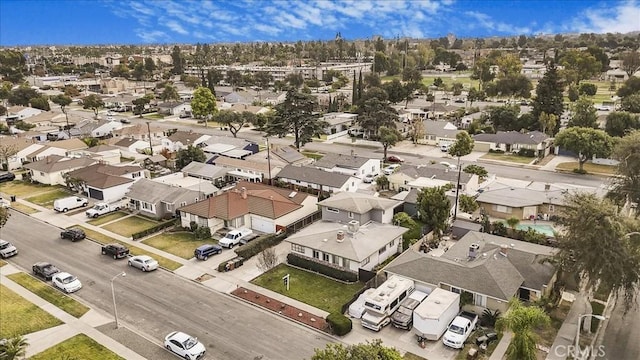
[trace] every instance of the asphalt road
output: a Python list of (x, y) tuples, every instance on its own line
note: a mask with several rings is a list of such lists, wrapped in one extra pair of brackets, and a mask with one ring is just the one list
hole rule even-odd
[(640, 305), (638, 305), (625, 314), (622, 301), (618, 301), (610, 315), (602, 343), (603, 347), (599, 355), (596, 359), (603, 360), (640, 360)]
[(207, 347), (208, 359), (232, 360), (241, 359), (302, 359), (311, 357), (315, 348), (324, 348), (327, 343), (334, 342), (333, 338), (321, 334), (190, 281), (163, 270), (146, 273), (128, 267), (125, 259), (116, 260), (100, 254), (100, 246), (89, 239), (74, 243), (59, 238), (59, 229), (31, 218), (12, 210), (12, 215), (2, 232), (2, 238), (12, 242), (19, 248), (20, 254), (8, 260), (29, 273), (32, 264), (38, 261), (49, 261), (61, 269), (78, 276), (84, 286), (75, 295), (93, 307), (111, 314), (113, 310), (110, 281), (119, 272), (126, 271), (126, 277), (115, 279), (116, 298), (119, 320), (129, 328), (160, 345), (165, 335), (175, 330), (183, 331), (197, 337)]

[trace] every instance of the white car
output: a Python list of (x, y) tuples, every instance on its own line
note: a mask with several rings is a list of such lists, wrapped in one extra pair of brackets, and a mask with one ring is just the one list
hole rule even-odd
[(52, 282), (53, 286), (58, 288), (62, 290), (67, 293), (71, 293), (79, 290), (83, 287), (80, 281), (77, 277), (66, 272), (60, 272), (55, 274), (52, 278)]
[(375, 179), (377, 175), (375, 174), (368, 174), (363, 178), (363, 182), (366, 183), (372, 183)]
[(159, 266), (158, 262), (154, 259), (149, 256), (145, 255), (138, 255), (131, 257), (128, 261), (128, 265), (139, 269), (144, 272), (156, 270)]
[(164, 343), (166, 349), (183, 358), (189, 360), (194, 360), (202, 358), (205, 354), (206, 350), (204, 345), (195, 338), (185, 333), (177, 331), (174, 331), (166, 336)]
[(383, 173), (386, 175), (390, 175), (394, 173), (396, 169), (400, 167), (400, 165), (398, 164), (394, 164), (388, 166), (383, 169)]

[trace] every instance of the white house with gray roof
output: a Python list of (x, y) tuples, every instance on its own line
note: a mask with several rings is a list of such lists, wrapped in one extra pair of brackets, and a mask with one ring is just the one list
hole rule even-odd
[(470, 231), (439, 256), (410, 249), (399, 256), (383, 269), (388, 274), (394, 274), (413, 279), (416, 283), (416, 288), (433, 289), (437, 287), (457, 293), (470, 293), (472, 297), (472, 306), (481, 313), (484, 308), (506, 312), (510, 298), (516, 297), (527, 302), (535, 301), (550, 293), (556, 281), (556, 268), (546, 260), (554, 256), (558, 250), (551, 247), (511, 239), (480, 232)]
[(160, 219), (161, 218), (172, 217), (176, 215), (176, 210), (180, 207), (195, 203), (200, 199), (204, 199), (198, 191), (157, 182), (147, 179), (141, 179), (130, 186), (126, 196), (129, 201), (129, 207), (133, 210), (139, 211), (142, 214)]
[(418, 144), (437, 145), (451, 144), (455, 142), (457, 133), (461, 131), (453, 124), (447, 121), (423, 120), (424, 132), (424, 137), (417, 139)]
[[(421, 189), (427, 187), (440, 187), (450, 183), (454, 188), (458, 182), (458, 170), (452, 170), (442, 165), (419, 165), (417, 166), (404, 164), (392, 174), (387, 176), (390, 189), (397, 191), (416, 189)], [(478, 175), (460, 172), (460, 191), (469, 194), (475, 194), (479, 186), (479, 180)]]
[(361, 179), (370, 174), (373, 175), (378, 175), (381, 171), (381, 159), (374, 159), (353, 155), (346, 155), (329, 153), (324, 156), (313, 164), (314, 167), (327, 171), (357, 177)]
[(473, 136), (475, 141), (474, 146), (475, 151), (501, 150), (505, 152), (517, 152), (521, 149), (530, 149), (535, 151), (537, 157), (543, 157), (549, 154), (551, 147), (551, 138), (547, 135), (538, 131), (523, 133), (516, 131), (499, 131), (495, 134), (477, 134)]
[(357, 191), (359, 185), (361, 180), (353, 176), (331, 172), (308, 166), (301, 166), (287, 165), (277, 174), (277, 180), (293, 185), (295, 187), (302, 187), (315, 190), (319, 190), (327, 192), (333, 192), (348, 191), (353, 192)]
[(318, 203), (322, 211), (322, 219), (329, 221), (347, 222), (355, 220), (362, 224), (372, 221), (387, 224), (392, 223), (394, 212), (396, 208), (402, 205), (401, 201), (388, 199), (366, 194), (351, 192), (340, 192)]

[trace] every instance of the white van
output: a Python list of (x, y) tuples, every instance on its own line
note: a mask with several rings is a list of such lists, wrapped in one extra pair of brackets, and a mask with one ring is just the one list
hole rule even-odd
[(451, 144), (446, 143), (448, 144), (441, 144), (440, 146), (440, 150), (443, 152), (448, 152), (451, 145)]
[(54, 201), (54, 210), (60, 212), (66, 212), (73, 209), (81, 207), (86, 207), (88, 204), (88, 200), (77, 196), (72, 196), (64, 198), (58, 199)]

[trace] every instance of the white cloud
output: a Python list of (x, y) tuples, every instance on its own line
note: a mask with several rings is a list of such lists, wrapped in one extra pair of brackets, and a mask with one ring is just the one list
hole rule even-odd
[(174, 20), (170, 20), (165, 23), (166, 28), (167, 27), (173, 31), (182, 35), (186, 35), (190, 33), (180, 24), (176, 21)]
[(151, 16), (155, 15), (155, 12), (153, 8), (145, 6), (144, 4), (137, 2), (131, 2), (129, 4), (132, 10), (133, 10), (138, 13), (145, 14), (143, 15)]
[(506, 34), (516, 35), (517, 34), (529, 34), (533, 31), (528, 27), (516, 26), (502, 22), (498, 22), (494, 21), (492, 17), (486, 14), (480, 12), (472, 11), (466, 11), (464, 14), (473, 19), (477, 21), (476, 25), (486, 29)]
[(147, 43), (151, 43), (165, 41), (169, 39), (166, 33), (163, 32), (158, 30), (152, 31), (147, 31), (143, 29), (137, 29), (136, 34), (143, 42)]
[(588, 33), (625, 33), (640, 30), (640, 5), (634, 0), (628, 0), (615, 5), (607, 4), (602, 7), (591, 8), (587, 9), (573, 21), (573, 30)]

